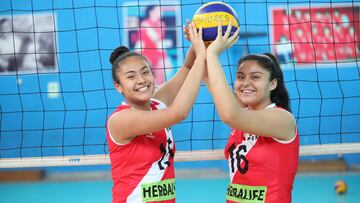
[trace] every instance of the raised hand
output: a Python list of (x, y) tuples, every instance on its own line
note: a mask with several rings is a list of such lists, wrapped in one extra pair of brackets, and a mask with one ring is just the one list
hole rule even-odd
[(239, 38), (239, 34), (240, 28), (237, 29), (232, 36), (230, 36), (232, 25), (232, 24), (231, 20), (224, 35), (222, 35), (222, 25), (221, 21), (219, 21), (218, 26), (218, 33), (216, 39), (209, 45), (207, 49), (207, 53), (212, 53), (218, 56), (227, 48), (228, 48), (235, 44)]
[[(183, 31), (185, 35), (185, 37), (189, 42), (190, 40), (189, 27), (188, 27), (184, 25), (183, 27)], [(189, 26), (191, 22), (190, 21), (189, 19), (186, 20), (188, 25)]]
[(196, 57), (201, 56), (205, 57), (206, 51), (205, 43), (204, 42), (202, 38), (202, 27), (199, 28), (199, 31), (197, 31), (196, 27), (194, 22), (190, 23), (189, 22), (188, 28), (189, 34), (189, 38), (195, 51)]

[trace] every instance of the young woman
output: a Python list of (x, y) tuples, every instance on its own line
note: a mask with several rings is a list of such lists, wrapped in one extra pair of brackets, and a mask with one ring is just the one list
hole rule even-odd
[(226, 199), (228, 203), (237, 202), (242, 202), (290, 203), (292, 187), (298, 164), (299, 152), (299, 138), (294, 117), (290, 112), (289, 97), (284, 83), (283, 74), (278, 62), (272, 54), (250, 55), (246, 56), (239, 61), (234, 84), (234, 90), (230, 89), (219, 60), (219, 56), (228, 45), (228, 33), (221, 37), (219, 26), (218, 37), (206, 50), (207, 68), (209, 89), (213, 96), (214, 102), (221, 120), (233, 128), (225, 149), (225, 155), (228, 160), (230, 176), (230, 183), (227, 190)]
[(205, 46), (201, 36), (202, 30), (197, 31), (193, 24), (189, 24), (190, 38), (192, 45), (187, 54), (184, 65), (172, 79), (155, 91), (155, 83), (150, 64), (144, 56), (134, 52), (130, 52), (126, 47), (120, 47), (114, 50), (110, 57), (110, 61), (113, 65), (112, 72), (115, 88), (124, 95), (125, 100), (108, 119), (106, 129), (112, 168), (113, 188), (112, 203), (133, 202), (175, 202), (174, 171), (173, 159), (175, 151), (175, 146), (170, 127), (186, 118), (189, 113), (198, 93), (205, 70)]

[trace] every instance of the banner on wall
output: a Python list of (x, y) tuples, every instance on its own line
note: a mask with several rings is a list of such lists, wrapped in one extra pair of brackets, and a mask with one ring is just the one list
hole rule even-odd
[(55, 22), (53, 14), (44, 14), (46, 13), (36, 14), (30, 14), (12, 15), (6, 16), (0, 16), (0, 74), (15, 74), (28, 73), (51, 72), (57, 71), (57, 66), (55, 56)]
[(130, 49), (140, 53), (146, 56), (151, 64), (157, 86), (160, 85), (171, 78), (175, 71), (173, 68), (178, 66), (178, 64), (180, 57), (179, 51), (182, 50), (177, 48), (179, 36), (177, 35), (182, 34), (177, 30), (182, 30), (181, 26), (177, 26), (179, 18), (179, 6), (169, 5), (163, 5), (148, 3), (145, 5), (134, 4), (137, 6), (131, 6), (131, 3), (126, 3), (128, 4), (123, 6), (123, 19), (125, 39)]
[(333, 5), (332, 7), (289, 7), (277, 7), (272, 10), (272, 33), (273, 49), (281, 63), (296, 61), (297, 64), (311, 64), (319, 62), (331, 63), (345, 61), (354, 61), (360, 57), (359, 36), (360, 32), (359, 27), (359, 17), (360, 11), (359, 6), (337, 6)]

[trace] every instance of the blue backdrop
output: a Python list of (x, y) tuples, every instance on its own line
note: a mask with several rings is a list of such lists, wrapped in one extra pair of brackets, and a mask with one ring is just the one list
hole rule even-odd
[[(32, 0), (1, 0), (0, 5), (0, 16), (14, 16), (20, 14), (50, 13), (56, 17), (56, 59), (59, 71), (34, 74), (11, 73), (0, 75), (0, 110), (1, 116), (0, 157), (18, 157), (107, 153), (105, 133), (105, 124), (107, 117), (122, 101), (122, 96), (115, 91), (111, 76), (111, 66), (107, 59), (114, 48), (126, 42), (123, 16), (125, 1), (109, 0), (105, 1), (95, 0), (56, 0), (52, 1)], [(357, 60), (352, 62), (324, 64), (315, 64), (304, 66), (292, 63), (282, 64), (287, 87), (290, 93), (292, 110), (297, 119), (302, 145), (349, 142), (360, 142), (360, 71)], [(229, 81), (233, 80), (237, 61), (243, 54), (272, 52), (270, 33), (272, 29), (269, 25), (271, 6), (310, 6), (299, 1), (249, 1), (227, 1), (238, 13), (241, 29), (241, 38), (237, 44), (222, 55), (222, 62)], [(212, 99), (203, 86), (191, 113), (185, 121), (172, 127), (178, 150), (223, 149), (231, 129), (219, 121)], [(175, 28), (178, 32), (180, 56), (179, 65), (189, 45), (182, 35), (182, 27), (204, 1), (192, 0), (160, 1), (165, 5), (170, 4), (176, 6), (179, 12), (179, 21)], [(360, 158), (357, 154), (344, 156), (348, 163), (360, 163)], [(348, 1), (324, 1), (313, 5), (328, 6)], [(137, 4), (148, 3), (148, 1), (131, 1)], [(57, 97), (50, 96), (55, 92), (59, 92)], [(324, 157), (337, 159), (337, 155)], [(320, 157), (309, 157), (313, 159)]]

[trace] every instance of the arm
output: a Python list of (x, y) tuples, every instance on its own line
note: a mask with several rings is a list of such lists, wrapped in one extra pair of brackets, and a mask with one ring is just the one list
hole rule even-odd
[(147, 134), (151, 132), (155, 132), (170, 126), (179, 122), (184, 119), (182, 116), (181, 112), (177, 113), (175, 109), (169, 108), (153, 111), (149, 111), (134, 109), (129, 109), (120, 111), (112, 115), (109, 119), (108, 124), (109, 130), (113, 138), (118, 142), (124, 144), (128, 143), (138, 135)]
[[(194, 63), (195, 57), (196, 57), (193, 45), (191, 45), (186, 55), (185, 60), (185, 61), (182, 67), (170, 81), (162, 85), (156, 92), (154, 96), (154, 98), (159, 99), (159, 100), (164, 102), (168, 106), (170, 105), (177, 94), (180, 88)], [(191, 42), (190, 36), (189, 29), (189, 27), (184, 26), (183, 25), (183, 29), (186, 39)], [(187, 22), (188, 26), (190, 26), (190, 20), (187, 20)]]
[(182, 86), (179, 89), (178, 93), (170, 106), (164, 109), (153, 111), (146, 111), (134, 109), (127, 109), (113, 114), (109, 120), (109, 128), (111, 133), (115, 140), (122, 143), (126, 143), (130, 141), (138, 135), (144, 134), (157, 131), (177, 123), (185, 119), (190, 111), (199, 91), (205, 69), (205, 47), (202, 40), (201, 29), (198, 34), (192, 25), (191, 40), (196, 54), (196, 58), (192, 67)]
[[(210, 84), (208, 78), (207, 70), (205, 67), (205, 72), (203, 78), (204, 83), (209, 92), (211, 92), (211, 89)], [(190, 39), (189, 28), (185, 26), (183, 27), (184, 31), (184, 32), (186, 39), (190, 41)], [(210, 42), (203, 42), (205, 43), (205, 47), (207, 47), (212, 43)], [(188, 18), (187, 21), (188, 25), (190, 24), (190, 20)]]
[(211, 91), (214, 101), (216, 107), (220, 117), (223, 121), (233, 128), (242, 130), (242, 131), (254, 134), (267, 136), (285, 140), (290, 140), (295, 134), (295, 122), (293, 116), (288, 112), (284, 110), (275, 108), (252, 111), (242, 107), (237, 100), (227, 81), (218, 57), (228, 46), (229, 42), (233, 36), (229, 38), (228, 36), (228, 32), (223, 36), (221, 36), (221, 28), (219, 27), (218, 32), (218, 36), (214, 42), (208, 47), (206, 55), (207, 57), (207, 69)]
[(195, 58), (195, 54), (193, 46), (191, 46), (188, 51), (186, 55), (184, 64), (171, 80), (159, 87), (159, 89), (155, 92), (154, 97), (155, 98), (163, 102), (168, 106), (171, 105), (181, 86), (184, 82), (190, 70), (194, 63)]

